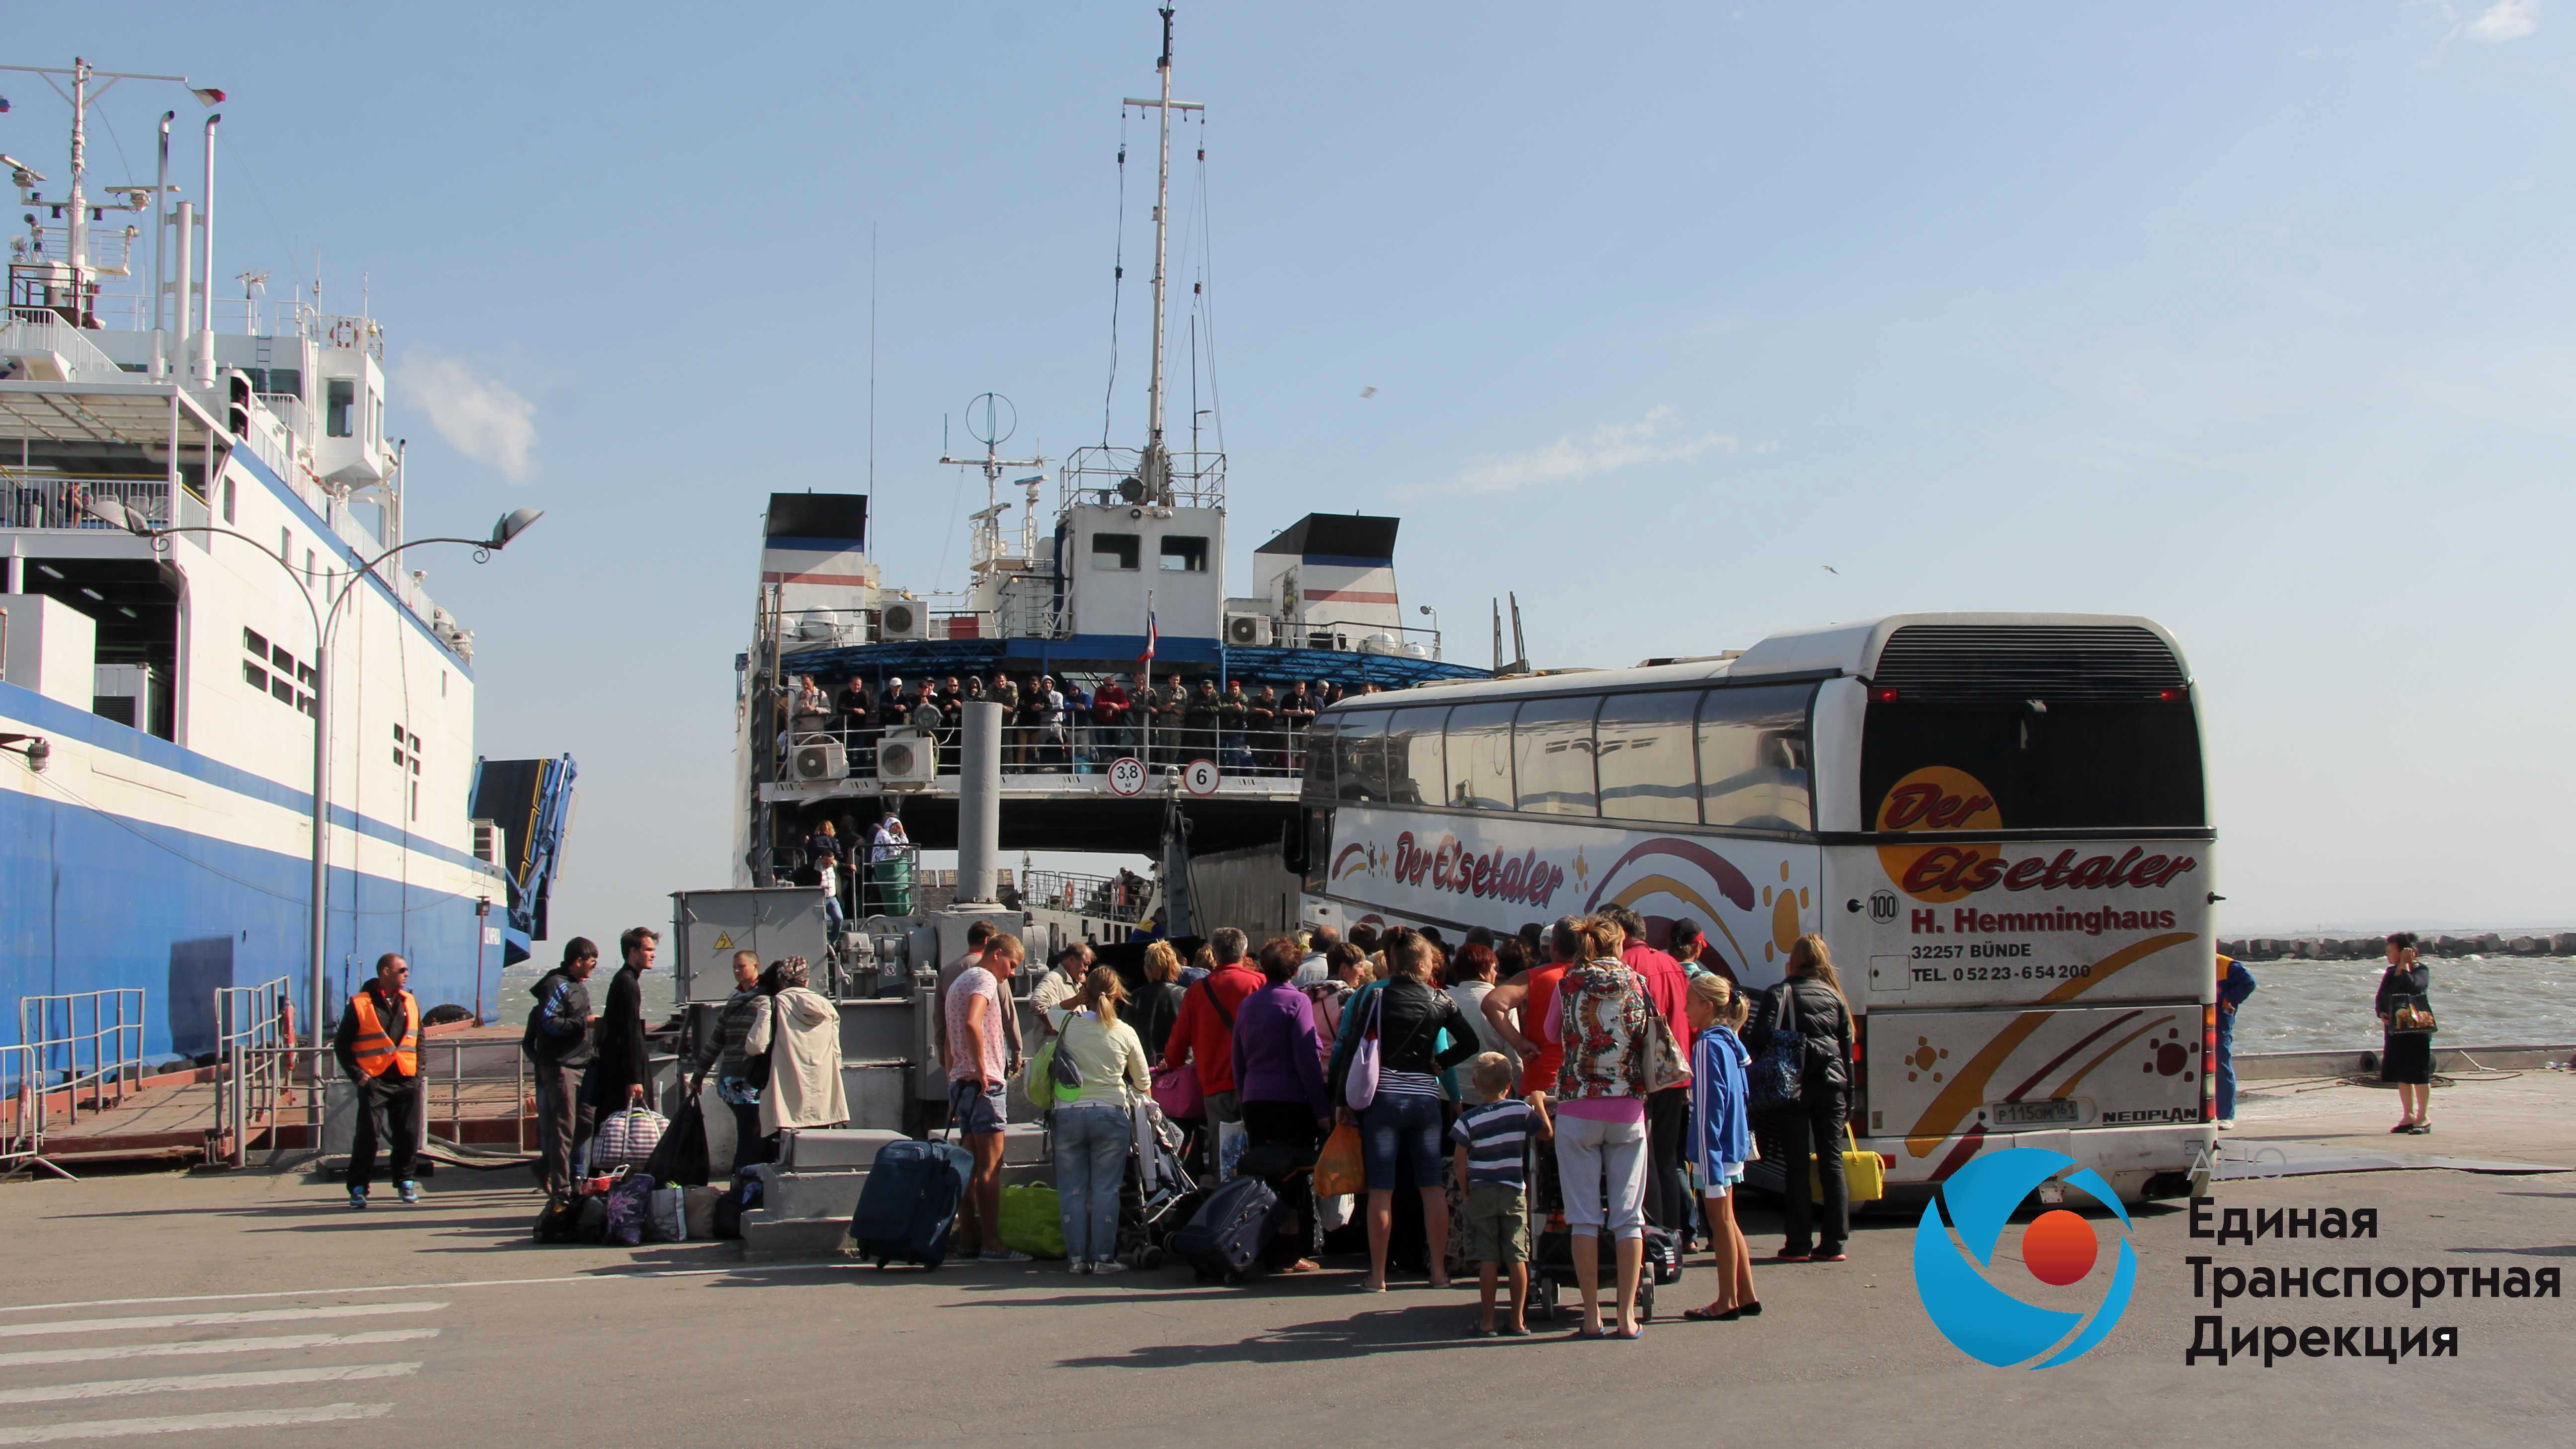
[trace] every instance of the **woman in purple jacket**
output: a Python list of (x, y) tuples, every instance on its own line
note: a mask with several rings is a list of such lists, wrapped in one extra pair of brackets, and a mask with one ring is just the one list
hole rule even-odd
[[(1278, 937), (1264, 943), (1255, 957), (1266, 983), (1244, 999), (1237, 1010), (1233, 1032), (1233, 1064), (1248, 1148), (1270, 1143), (1287, 1149), (1295, 1162), (1311, 1165), (1332, 1119), (1311, 1002), (1292, 982), (1305, 954), (1292, 938)], [(1310, 1171), (1300, 1170), (1282, 1185), (1279, 1230), (1266, 1252), (1273, 1270), (1302, 1273), (1319, 1271), (1320, 1225), (1313, 1208)]]

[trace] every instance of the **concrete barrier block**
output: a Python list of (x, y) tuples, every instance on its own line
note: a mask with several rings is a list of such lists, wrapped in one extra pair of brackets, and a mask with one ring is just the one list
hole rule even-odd
[(900, 1132), (878, 1129), (841, 1128), (801, 1130), (786, 1138), (780, 1166), (797, 1172), (849, 1168), (864, 1169), (872, 1165), (879, 1150), (890, 1143), (905, 1140)]
[(775, 1220), (833, 1218), (846, 1222), (853, 1213), (867, 1173), (859, 1170), (783, 1171), (769, 1164), (754, 1169), (764, 1179), (761, 1210)]
[(762, 1208), (745, 1213), (742, 1220), (744, 1259), (753, 1262), (848, 1257), (849, 1241), (847, 1220), (773, 1218)]

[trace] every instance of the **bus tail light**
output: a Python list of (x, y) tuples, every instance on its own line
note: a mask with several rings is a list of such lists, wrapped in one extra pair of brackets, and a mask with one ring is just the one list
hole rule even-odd
[(1899, 689), (1893, 686), (1872, 686), (1868, 691), (1867, 698), (1870, 703), (1893, 703), (1899, 699)]
[(1867, 1018), (1856, 1013), (1852, 1015), (1853, 1036), (1852, 1061), (1849, 1065), (1851, 1096), (1847, 1108), (1849, 1120), (1865, 1124), (1870, 1120), (1867, 1114), (1867, 1053), (1866, 1048)]
[(2218, 1007), (2214, 1003), (2204, 1008), (2204, 1024), (2201, 1059), (2201, 1120), (2206, 1123), (2216, 1121), (2215, 1098), (2215, 1076), (2217, 1068), (2218, 1038)]

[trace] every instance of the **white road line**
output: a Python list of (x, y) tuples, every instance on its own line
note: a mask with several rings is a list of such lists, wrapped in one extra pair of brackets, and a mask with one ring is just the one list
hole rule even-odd
[(471, 1288), (589, 1283), (634, 1279), (726, 1276), (755, 1278), (806, 1274), (857, 1272), (862, 1265), (854, 1263), (811, 1263), (695, 1269), (607, 1269), (581, 1274), (487, 1280), (462, 1280), (152, 1297), (138, 1297), (9, 1305), (0, 1305), (0, 1314), (182, 1303), (238, 1301), (397, 1292), (447, 1291)]
[(328, 1334), (273, 1335), (73, 1349), (39, 1350), (0, 1354), (0, 1367), (95, 1362), (150, 1357), (282, 1351), (313, 1348), (370, 1346), (413, 1341), (440, 1336), (441, 1329), (422, 1328), (338, 1335)]
[(0, 1427), (0, 1445), (36, 1444), (218, 1429), (281, 1427), (372, 1419), (391, 1413), (393, 1404), (338, 1403), (308, 1408), (256, 1410), (188, 1415), (83, 1421), (42, 1426)]
[(119, 1379), (0, 1391), (0, 1406), (127, 1397), (157, 1393), (207, 1391), (406, 1377), (418, 1372), (423, 1364), (415, 1361), (280, 1370)]
[(217, 1313), (178, 1314), (66, 1320), (45, 1323), (0, 1325), (0, 1337), (19, 1337), (52, 1334), (149, 1330), (165, 1328), (276, 1322), (308, 1319), (368, 1316), (436, 1311), (449, 1306), (444, 1301), (430, 1301)]

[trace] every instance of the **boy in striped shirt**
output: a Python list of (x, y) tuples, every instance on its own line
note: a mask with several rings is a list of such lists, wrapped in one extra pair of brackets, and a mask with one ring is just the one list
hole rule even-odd
[(1511, 1289), (1510, 1322), (1498, 1330), (1505, 1335), (1524, 1336), (1530, 1259), (1525, 1162), (1531, 1141), (1547, 1132), (1545, 1115), (1529, 1103), (1509, 1096), (1517, 1070), (1509, 1057), (1489, 1051), (1468, 1062), (1470, 1079), (1485, 1102), (1463, 1108), (1452, 1128), (1454, 1168), (1464, 1196), (1469, 1251), (1480, 1264), (1481, 1313), (1476, 1336), (1496, 1335), (1497, 1290), (1503, 1270), (1508, 1267)]

